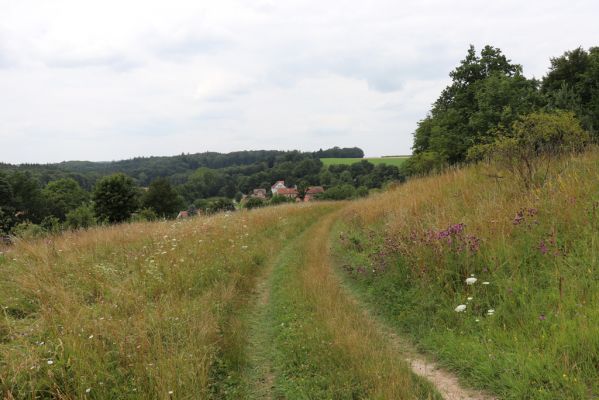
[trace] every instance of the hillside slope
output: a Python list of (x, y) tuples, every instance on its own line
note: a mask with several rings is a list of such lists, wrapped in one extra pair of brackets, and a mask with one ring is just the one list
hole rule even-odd
[(595, 149), (581, 156), (568, 158), (552, 166), (552, 173), (544, 186), (527, 190), (511, 176), (497, 177), (484, 165), (451, 171), (440, 176), (414, 180), (396, 190), (350, 205), (344, 212), (343, 222), (339, 224), (336, 242), (340, 268), (350, 284), (370, 306), (401, 332), (408, 335), (424, 351), (432, 353), (447, 367), (455, 371), (471, 385), (489, 390), (505, 399), (583, 399), (599, 397), (599, 229), (599, 152)]

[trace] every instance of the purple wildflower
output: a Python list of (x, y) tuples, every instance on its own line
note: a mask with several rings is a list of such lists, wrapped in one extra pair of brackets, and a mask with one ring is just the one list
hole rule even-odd
[(540, 244), (539, 245), (539, 251), (543, 254), (547, 254), (548, 250), (547, 246), (546, 245), (544, 240), (541, 240)]

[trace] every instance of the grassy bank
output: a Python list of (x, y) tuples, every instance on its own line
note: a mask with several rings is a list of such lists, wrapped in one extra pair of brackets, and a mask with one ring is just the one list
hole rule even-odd
[(599, 177), (599, 152), (593, 149), (585, 155), (566, 159), (554, 165), (551, 177), (543, 187), (527, 190), (511, 177), (492, 178), (484, 165), (449, 172), (444, 175), (411, 181), (398, 189), (354, 204), (347, 208), (337, 235), (337, 253), (344, 276), (365, 301), (401, 332), (408, 335), (423, 350), (433, 353), (441, 362), (473, 386), (487, 389), (505, 399), (587, 399), (599, 396)]
[(20, 242), (0, 256), (0, 395), (7, 398), (235, 398), (237, 377), (245, 362), (245, 330), (241, 316), (256, 279), (270, 258), (316, 219), (337, 207), (329, 204), (313, 204), (308, 206), (283, 206), (176, 222), (129, 224), (61, 235), (34, 242)]
[(363, 160), (366, 160), (375, 165), (381, 164), (385, 164), (399, 167), (402, 163), (410, 157), (408, 156), (399, 156), (397, 157), (387, 157), (365, 158), (322, 158), (320, 159), (325, 166), (334, 165), (338, 165), (342, 164), (349, 165), (356, 163), (358, 163)]

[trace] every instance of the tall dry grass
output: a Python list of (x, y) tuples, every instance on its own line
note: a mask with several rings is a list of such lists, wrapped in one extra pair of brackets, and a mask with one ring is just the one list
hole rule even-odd
[[(591, 149), (586, 154), (564, 158), (552, 166), (551, 174), (545, 185), (529, 190), (508, 174), (499, 179), (484, 165), (451, 170), (441, 175), (413, 180), (395, 190), (350, 205), (344, 213), (343, 233), (339, 239), (346, 260), (349, 280), (371, 305), (387, 316), (388, 320), (475, 386), (492, 390), (502, 398), (572, 399), (599, 396), (599, 204), (599, 150)], [(465, 313), (453, 311), (460, 303), (467, 306)], [(473, 275), (479, 281), (467, 286), (465, 280)]]
[(129, 224), (68, 233), (33, 242), (21, 241), (0, 256), (0, 392), (4, 398), (187, 398), (231, 397), (227, 393), (234, 389), (236, 373), (243, 367), (245, 341), (244, 328), (239, 316), (261, 270), (268, 261), (289, 240), (297, 235), (316, 219), (330, 211), (334, 207), (326, 204), (275, 207), (254, 211), (195, 218), (186, 221)]

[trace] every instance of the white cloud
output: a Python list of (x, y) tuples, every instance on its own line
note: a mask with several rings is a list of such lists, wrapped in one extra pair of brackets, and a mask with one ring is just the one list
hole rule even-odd
[(594, 22), (599, 8), (593, 0), (505, 1), (497, 2), (424, 0), (322, 1), (158, 0), (101, 1), (81, 0), (0, 0), (0, 162), (43, 162), (76, 159), (107, 160), (154, 154), (268, 148), (313, 150), (330, 146), (360, 146), (372, 155), (410, 152), (412, 131), (449, 80), (448, 73), (463, 57), (469, 44), (499, 46), (513, 61), (523, 64), (526, 75), (543, 76), (551, 58), (575, 47), (597, 45), (599, 26)]

